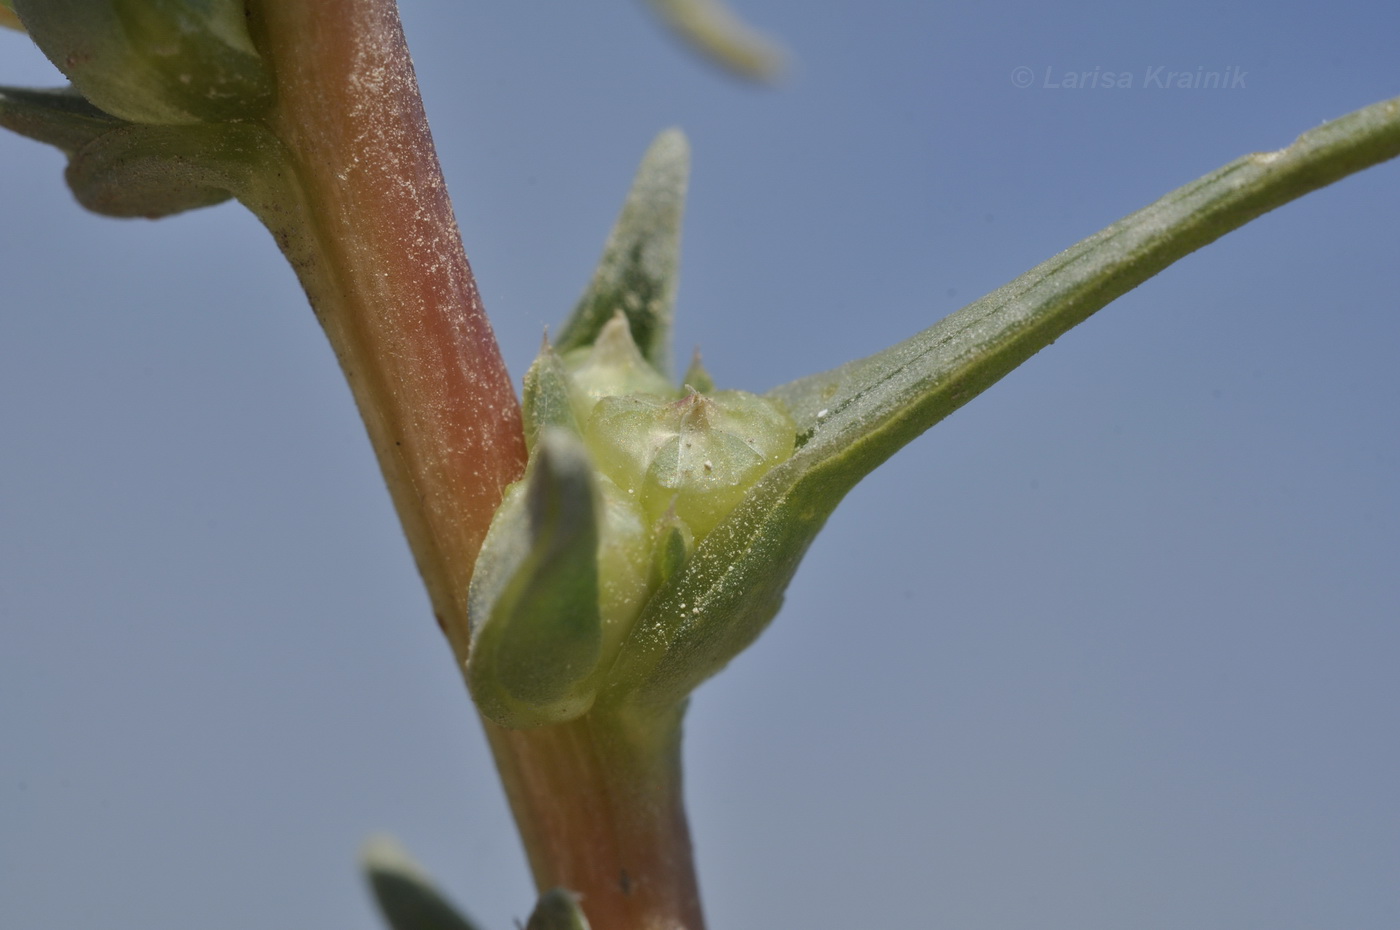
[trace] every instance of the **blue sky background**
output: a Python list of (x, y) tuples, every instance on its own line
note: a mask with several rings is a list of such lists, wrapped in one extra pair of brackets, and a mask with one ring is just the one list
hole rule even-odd
[[(1063, 930), (1391, 930), (1400, 924), (1400, 376), (1400, 165), (1388, 164), (1289, 206), (1191, 257), (1111, 306), (905, 450), (850, 496), (810, 553), (772, 630), (694, 698), (687, 733), (688, 796), (711, 927), (928, 927)], [(7, 135), (0, 140), (0, 924), (14, 930), (377, 928), (353, 861), (371, 831), (395, 833), (487, 928), (504, 930), (533, 903), (525, 868), (476, 720), (435, 627), (346, 388), (291, 274), (252, 217), (231, 205), (151, 224), (86, 216), (61, 185), (61, 155)], [(742, 86), (697, 64), (629, 0), (573, 4), (405, 0), (403, 14), (469, 253), (515, 376), (582, 290), (644, 146), (664, 126), (684, 126), (695, 148), (677, 347), (701, 346), (720, 384), (759, 390), (888, 346), (1178, 185), (1251, 150), (1279, 147), (1315, 124), (1399, 92), (1396, 7), (1378, 3), (964, 4), (742, 0), (741, 12), (785, 41), (796, 60), (782, 88)], [(20, 35), (0, 34), (0, 81), (51, 85), (57, 76)], [(1142, 86), (1149, 69), (1191, 70), (1241, 70), (1244, 87), (1195, 91)], [(1131, 75), (1130, 89), (1047, 87), (1094, 68)]]

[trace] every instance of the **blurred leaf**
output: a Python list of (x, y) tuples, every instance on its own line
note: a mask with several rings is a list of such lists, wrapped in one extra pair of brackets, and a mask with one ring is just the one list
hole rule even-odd
[(482, 713), (501, 726), (522, 727), (570, 719), (587, 710), (593, 694), (582, 687), (598, 664), (602, 642), (598, 571), (599, 530), (591, 466), (579, 438), (565, 431), (546, 429), (539, 434), (521, 494), (518, 484), (497, 513), (477, 564), (470, 595), (474, 629), (466, 674), (472, 695)]
[(24, 31), (24, 27), (16, 15), (13, 11), (11, 0), (0, 0), (0, 27), (4, 27), (20, 31)]
[(526, 925), (525, 930), (590, 930), (590, 925), (579, 904), (579, 896), (563, 888), (554, 888), (542, 894)]
[(609, 237), (591, 283), (557, 338), (555, 346), (560, 353), (591, 345), (617, 311), (625, 312), (633, 337), (644, 358), (665, 375), (671, 371), (670, 353), (671, 331), (677, 284), (681, 224), (689, 171), (689, 146), (683, 133), (674, 129), (661, 132), (645, 153), (619, 217)]
[(88, 209), (107, 216), (155, 218), (218, 203), (245, 194), (279, 173), (280, 147), (269, 131), (255, 123), (206, 124), (185, 126), (161, 126), (137, 124), (112, 117), (92, 105), (71, 89), (43, 90), (0, 88), (0, 126), (61, 149), (70, 157), (65, 178), (79, 202)]
[(673, 31), (700, 53), (719, 66), (739, 76), (760, 81), (773, 80), (782, 70), (784, 55), (776, 45), (741, 21), (721, 0), (647, 0)]
[(36, 44), (91, 102), (108, 113), (142, 124), (176, 125), (249, 118), (266, 110), (273, 98), (273, 78), (248, 37), (244, 0), (12, 0)]
[(109, 115), (95, 107), (72, 88), (50, 89), (36, 89), (0, 87), (0, 125), (29, 138), (55, 146), (70, 155), (103, 134), (130, 124)]
[(910, 339), (876, 355), (775, 389), (769, 396), (785, 403), (799, 426), (799, 449), (762, 478), (741, 504), (702, 541), (682, 572), (652, 598), (633, 632), (612, 677), (619, 682), (649, 681), (638, 695), (643, 701), (674, 705), (757, 637), (779, 608), (784, 591), (808, 545), (838, 502), (857, 482), (896, 451), (1097, 310), (1187, 254), (1272, 209), (1345, 176), (1400, 154), (1400, 97), (1371, 106), (1310, 131), (1284, 150), (1246, 156), (1176, 191), (1081, 242)]
[(421, 868), (396, 841), (388, 837), (375, 837), (367, 842), (362, 851), (362, 863), (373, 894), (383, 916), (391, 930), (479, 930), (478, 926), (460, 914), (439, 893)]

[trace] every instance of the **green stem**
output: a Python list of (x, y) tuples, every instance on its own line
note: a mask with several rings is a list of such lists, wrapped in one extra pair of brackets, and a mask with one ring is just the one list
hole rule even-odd
[(581, 895), (581, 904), (594, 930), (704, 930), (703, 919), (683, 804), (680, 751), (682, 706), (655, 717), (614, 707), (599, 707), (568, 724), (524, 730), (510, 730), (485, 724), (539, 890), (563, 886)]
[(525, 453), (518, 402), (484, 311), (462, 247), (393, 0), (249, 0), (251, 31), (276, 75), (278, 99), (268, 123), (286, 151), (285, 196), (252, 205), (277, 238), (296, 270), (351, 386), (442, 628), (460, 658), (465, 658), (469, 637), (466, 604), (472, 566), (504, 487), (522, 474)]

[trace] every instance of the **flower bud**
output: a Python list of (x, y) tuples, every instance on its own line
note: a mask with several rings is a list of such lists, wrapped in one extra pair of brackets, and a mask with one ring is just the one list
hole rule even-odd
[[(531, 457), (525, 478), (506, 491), (477, 559), (469, 596), (472, 642), (467, 664), (467, 680), (481, 712), (499, 725), (519, 728), (565, 722), (587, 712), (602, 692), (614, 685), (613, 669), (633, 653), (634, 631), (654, 595), (687, 571), (701, 541), (740, 501), (761, 476), (793, 453), (796, 430), (791, 418), (774, 402), (740, 391), (680, 394), (638, 351), (625, 318), (619, 315), (601, 329), (596, 343), (559, 356), (546, 344), (525, 378), (524, 416)], [(695, 365), (692, 379), (708, 385), (710, 379)]]
[(90, 102), (109, 114), (137, 123), (174, 125), (237, 120), (258, 116), (272, 103), (273, 77), (248, 37), (244, 0), (14, 0), (14, 8), (35, 42)]
[(789, 416), (771, 401), (743, 391), (721, 391), (708, 396), (693, 391), (676, 401), (645, 394), (602, 398), (585, 426), (585, 439), (599, 469), (620, 487), (636, 495), (648, 513), (658, 520), (670, 507), (698, 538), (704, 536), (737, 505), (749, 488), (768, 470), (791, 455), (795, 444), (796, 428)]

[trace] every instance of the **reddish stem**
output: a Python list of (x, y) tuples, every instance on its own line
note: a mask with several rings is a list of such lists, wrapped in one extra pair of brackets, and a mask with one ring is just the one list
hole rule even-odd
[(268, 204), (259, 209), (295, 266), (354, 393), (435, 610), (460, 659), (465, 657), (468, 640), (466, 599), (471, 569), (504, 487), (522, 474), (525, 452), (518, 403), (467, 263), (431, 138), (393, 0), (249, 0), (251, 30), (276, 74), (279, 100), (268, 122), (287, 150), (300, 203)]
[(539, 890), (563, 886), (581, 895), (581, 903), (593, 930), (705, 930), (683, 803), (680, 752), (682, 707), (657, 718), (627, 715), (614, 708), (599, 708), (567, 724), (524, 730), (509, 730), (485, 724)]
[[(271, 180), (245, 199), (272, 230), (303, 283), (349, 380), (436, 611), (460, 663), (468, 652), (467, 591), (477, 552), (505, 486), (523, 473), (525, 451), (518, 403), (480, 302), (443, 183), (393, 0), (248, 0), (253, 35), (276, 74), (279, 98), (269, 124), (285, 149), (291, 177)], [(487, 726), (539, 888), (562, 886), (580, 894), (594, 930), (703, 930), (680, 783), (680, 711), (651, 717), (598, 710), (568, 725), (514, 732)]]

